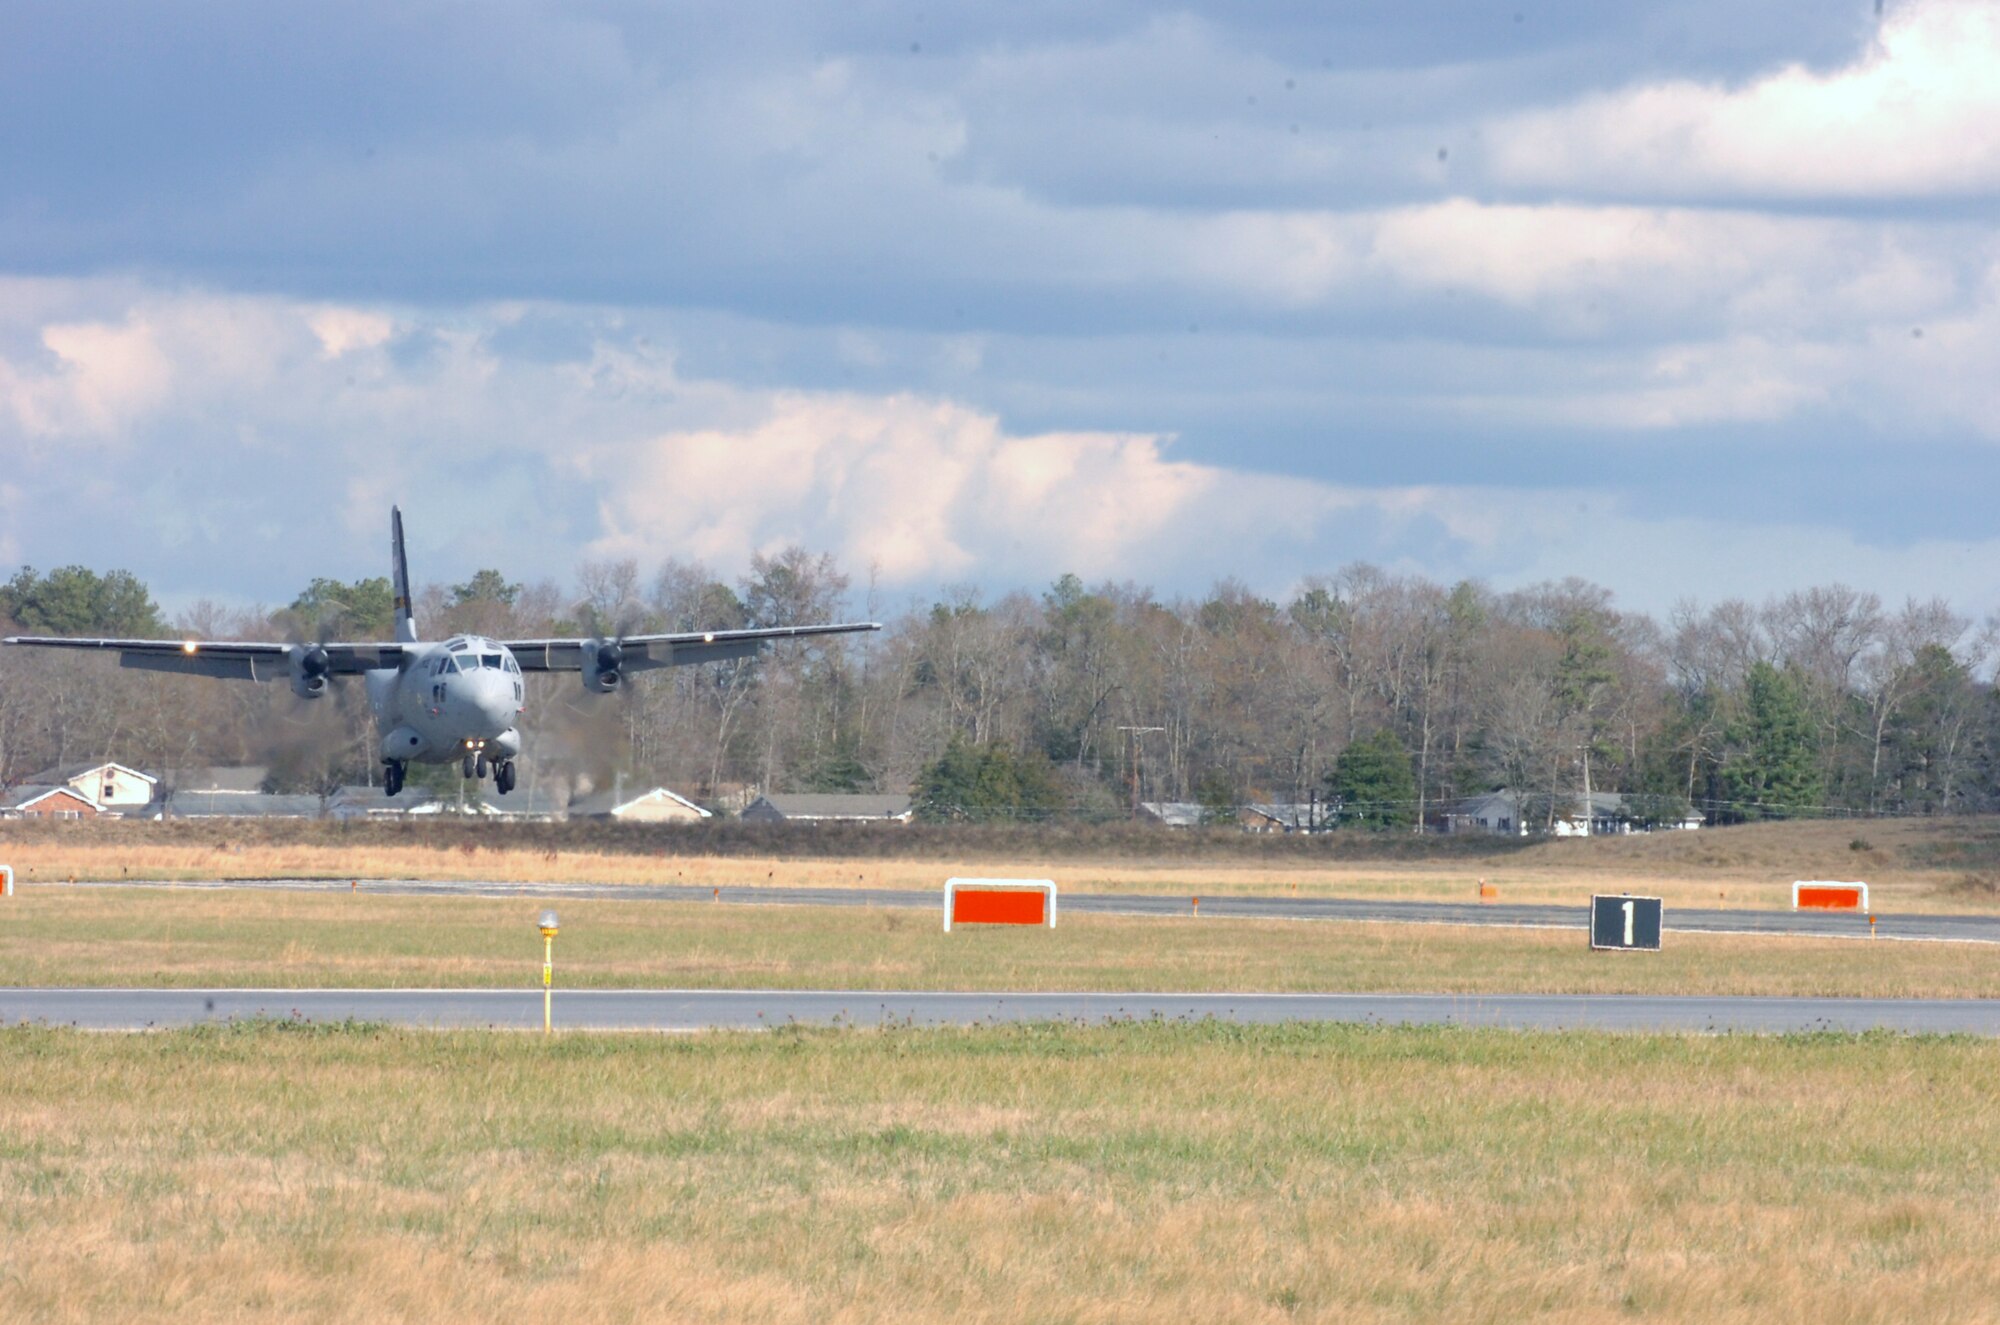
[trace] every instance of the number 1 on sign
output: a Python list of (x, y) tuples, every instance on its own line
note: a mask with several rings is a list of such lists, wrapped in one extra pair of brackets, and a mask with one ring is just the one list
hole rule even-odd
[(1634, 904), (1632, 900), (1627, 900), (1622, 903), (1622, 909), (1624, 916), (1624, 945), (1630, 947), (1634, 945)]

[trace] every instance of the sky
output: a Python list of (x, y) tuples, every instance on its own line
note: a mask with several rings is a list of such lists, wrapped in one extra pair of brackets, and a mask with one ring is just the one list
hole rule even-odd
[(1227, 577), (1274, 597), (1349, 562), (1504, 588), (1579, 575), (1643, 612), (1841, 581), (1897, 601), (1940, 594), (1975, 615), (2000, 605), (2000, 0), (1460, 0), (1218, 5), (791, 3), (161, 5), (21, 0), (0, 7), (0, 572), (75, 563), (137, 572), (164, 602), (286, 603), (311, 577), (384, 574), (388, 506), (403, 505), (419, 580), (568, 578), (584, 559), (700, 560), (727, 578), (790, 543), (829, 553), (889, 603), (957, 585), (1035, 590), (1065, 572), (1195, 596)]

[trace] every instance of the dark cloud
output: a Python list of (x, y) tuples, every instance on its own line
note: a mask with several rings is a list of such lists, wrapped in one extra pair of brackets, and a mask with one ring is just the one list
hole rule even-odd
[[(299, 470), (450, 488), (517, 522), (554, 512), (518, 552), (557, 569), (598, 535), (604, 478), (580, 475), (538, 432), (615, 452), (679, 406), (614, 382), (571, 399), (551, 383), (600, 370), (604, 350), (672, 359), (688, 381), (723, 383), (759, 399), (786, 391), (945, 400), (1021, 434), (1142, 433), (1174, 437), (1173, 458), (1325, 488), (1459, 485), (1522, 496), (1581, 488), (1634, 519), (1726, 521), (1743, 531), (1822, 524), (1866, 546), (1976, 533), (1993, 432), (1995, 262), (1989, 196), (1894, 173), (1900, 157), (1953, 163), (1935, 131), (1889, 154), (1842, 137), (1886, 178), (1766, 180), (1765, 162), (1675, 155), (1673, 122), (1635, 167), (1615, 134), (1586, 144), (1594, 101), (1660, 90), (1725, 106), (1782, 68), (1837, 72), (1877, 49), (1869, 5), (1703, 0), (1297, 4), (754, 5), (274, 5), (247, 1), (185, 10), (128, 3), (0, 6), (0, 275), (80, 278), (0, 285), (0, 394), (18, 387), (25, 420), (75, 365), (48, 342), (55, 325), (121, 326), (188, 295), (328, 301), (394, 316), (374, 385), (317, 365), (311, 343), (285, 362), (293, 389), (273, 397), (261, 381), (149, 406), (106, 471), (162, 473), (161, 497), (108, 481), (46, 480), (24, 497), (44, 531), (114, 517), (104, 554), (135, 558), (165, 529), (186, 583), (212, 583), (229, 534), (174, 512), (230, 481), (259, 537), (339, 542), (375, 492), (300, 492)], [(1357, 507), (1348, 539), (1299, 545), (1503, 574), (1533, 554), (1466, 535), (1462, 511), (1405, 517)], [(441, 574), (505, 549), (486, 523), (449, 516), (438, 524)], [(462, 475), (452, 457), (492, 446), (495, 463)], [(0, 411), (0, 444), (41, 436)], [(276, 569), (247, 592), (281, 593)], [(455, 412), (443, 400), (501, 396)]]

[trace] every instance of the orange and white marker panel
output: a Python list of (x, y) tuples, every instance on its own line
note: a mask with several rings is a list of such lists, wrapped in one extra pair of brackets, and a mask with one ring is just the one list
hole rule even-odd
[(1864, 882), (1795, 881), (1793, 888), (1793, 909), (1869, 910), (1868, 885)]
[(988, 924), (1054, 927), (1056, 923), (1057, 885), (1051, 880), (952, 878), (945, 883), (943, 927), (948, 934), (958, 924)]

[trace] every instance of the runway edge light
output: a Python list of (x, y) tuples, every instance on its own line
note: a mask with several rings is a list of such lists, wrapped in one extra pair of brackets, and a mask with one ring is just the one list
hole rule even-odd
[(557, 914), (553, 909), (545, 909), (539, 916), (538, 927), (545, 941), (545, 957), (543, 971), (544, 997), (544, 1035), (552, 1033), (552, 953), (553, 941), (559, 931), (559, 922)]

